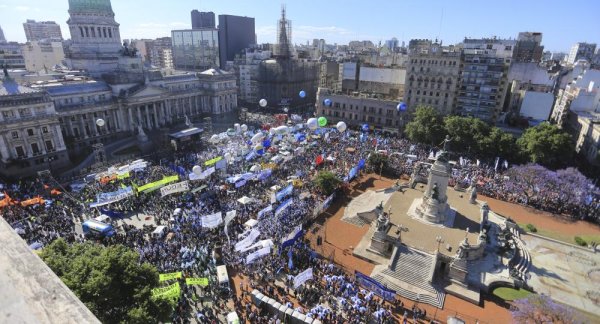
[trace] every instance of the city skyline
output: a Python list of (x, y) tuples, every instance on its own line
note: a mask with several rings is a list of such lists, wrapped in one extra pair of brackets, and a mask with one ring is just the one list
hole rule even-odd
[[(372, 13), (365, 11), (366, 7), (356, 0), (319, 2), (312, 0), (301, 2), (261, 0), (249, 2), (207, 0), (197, 3), (190, 1), (165, 2), (152, 0), (145, 2), (143, 7), (133, 1), (113, 0), (112, 4), (116, 20), (121, 24), (122, 38), (127, 39), (154, 38), (170, 36), (170, 30), (191, 28), (190, 10), (213, 11), (217, 15), (226, 14), (252, 17), (256, 18), (256, 30), (258, 43), (275, 43), (276, 25), (282, 3), (287, 6), (288, 17), (293, 23), (292, 41), (296, 44), (303, 44), (315, 38), (325, 39), (328, 44), (346, 44), (352, 40), (372, 40), (376, 45), (394, 37), (406, 43), (411, 39), (438, 38), (449, 44), (461, 42), (465, 37), (476, 38), (497, 36), (501, 38), (516, 38), (520, 31), (542, 32), (544, 49), (555, 52), (567, 52), (575, 42), (600, 43), (600, 36), (593, 31), (600, 30), (600, 21), (594, 18), (595, 9), (600, 9), (600, 3), (587, 0), (570, 1), (570, 6), (578, 10), (562, 10), (560, 16), (555, 11), (563, 2), (555, 1), (545, 2), (543, 7), (534, 2), (521, 2), (510, 0), (494, 10), (494, 16), (489, 16), (489, 6), (473, 6), (469, 1), (458, 1), (451, 4), (436, 0), (426, 2), (404, 1), (400, 3), (380, 0), (369, 3), (369, 8), (380, 8)], [(2, 27), (8, 41), (26, 42), (23, 24), (28, 18), (43, 21), (54, 20), (60, 25), (65, 38), (70, 38), (66, 22), (68, 15), (68, 0), (62, 0), (49, 2), (40, 0), (5, 0), (0, 6)], [(556, 23), (557, 18), (566, 23)]]

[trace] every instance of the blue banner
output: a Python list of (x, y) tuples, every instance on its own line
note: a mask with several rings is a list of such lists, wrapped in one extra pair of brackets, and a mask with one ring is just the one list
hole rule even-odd
[(125, 215), (121, 212), (119, 212), (108, 209), (100, 208), (99, 210), (101, 214), (107, 215), (108, 216), (112, 218), (121, 218)]
[(281, 201), (282, 200), (287, 196), (292, 194), (293, 190), (293, 185), (288, 185), (287, 187), (276, 193), (276, 197), (277, 201)]
[(385, 299), (385, 300), (392, 301), (395, 299), (396, 291), (389, 289), (380, 283), (370, 277), (363, 274), (357, 271), (355, 273), (356, 280), (358, 284), (378, 295)]
[(254, 151), (251, 152), (247, 155), (245, 159), (247, 160), (245, 161), (249, 161), (252, 160), (255, 156), (256, 158), (256, 153), (255, 155)]
[(351, 180), (357, 176), (358, 171), (358, 167), (355, 167), (351, 169), (348, 176), (348, 179)]
[(364, 169), (365, 165), (365, 160), (363, 159), (361, 159), (358, 164), (358, 166), (359, 170), (360, 170)]
[(291, 206), (293, 202), (292, 198), (291, 198), (280, 204), (278, 208), (276, 209), (275, 214), (276, 218), (280, 214), (286, 209)]
[(235, 183), (235, 187), (238, 188), (244, 186), (246, 184), (246, 180), (241, 180)]
[(267, 179), (267, 178), (271, 176), (272, 172), (272, 169), (264, 169), (266, 170), (262, 170), (258, 176), (258, 179), (262, 181)]
[(265, 214), (272, 211), (273, 210), (272, 205), (270, 205), (258, 212), (258, 217), (256, 217), (260, 220), (264, 215)]
[(326, 211), (324, 210), (328, 209), (332, 202), (335, 194), (332, 194), (323, 202), (322, 211)]
[(296, 227), (294, 231), (287, 236), (283, 241), (281, 245), (280, 251), (286, 248), (286, 247), (293, 246), (294, 242), (298, 239), (302, 237), (304, 233), (304, 231), (301, 226), (302, 225), (300, 225)]

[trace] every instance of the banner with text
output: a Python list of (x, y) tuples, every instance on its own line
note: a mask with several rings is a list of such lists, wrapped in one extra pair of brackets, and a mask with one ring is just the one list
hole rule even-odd
[(312, 268), (307, 269), (296, 276), (295, 276), (293, 280), (294, 284), (294, 289), (296, 289), (307, 281), (313, 279), (313, 272)]
[(176, 183), (162, 187), (160, 190), (162, 198), (163, 197), (175, 193), (184, 192), (189, 190), (189, 183), (188, 181), (184, 181), (182, 182)]

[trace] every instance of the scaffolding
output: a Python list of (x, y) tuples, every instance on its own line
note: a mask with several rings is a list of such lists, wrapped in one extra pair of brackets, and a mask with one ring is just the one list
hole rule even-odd
[(291, 21), (286, 19), (286, 9), (285, 5), (282, 5), (281, 12), (281, 18), (278, 22), (277, 35), (277, 39), (278, 43), (275, 47), (274, 56), (277, 58), (291, 58), (292, 56), (291, 46), (292, 30)]

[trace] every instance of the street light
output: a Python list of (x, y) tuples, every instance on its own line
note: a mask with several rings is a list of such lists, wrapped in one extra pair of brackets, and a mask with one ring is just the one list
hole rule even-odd
[(444, 241), (443, 240), (442, 236), (438, 235), (437, 237), (436, 235), (436, 240), (438, 244), (437, 249), (437, 253), (439, 253), (439, 248), (440, 244)]

